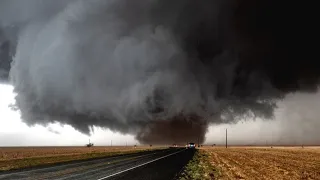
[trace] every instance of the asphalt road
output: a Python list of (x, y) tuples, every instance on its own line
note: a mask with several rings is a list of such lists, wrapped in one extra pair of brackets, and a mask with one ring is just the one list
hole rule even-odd
[(45, 179), (52, 180), (50, 179), (65, 180), (104, 180), (102, 179), (111, 180), (158, 180), (174, 179), (182, 169), (193, 156), (195, 150), (182, 148), (171, 148), (173, 149), (168, 149), (125, 155), (92, 160), (88, 161), (71, 163), (62, 165), (58, 165), (50, 167), (27, 170), (15, 172), (4, 173), (0, 174), (0, 180), (4, 179), (7, 180), (27, 180)]

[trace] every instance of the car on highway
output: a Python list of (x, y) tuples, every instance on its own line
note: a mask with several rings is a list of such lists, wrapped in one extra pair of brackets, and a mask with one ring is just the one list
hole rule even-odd
[(187, 148), (195, 148), (195, 143), (188, 143)]
[(179, 146), (176, 144), (174, 144), (169, 147), (171, 148), (177, 148)]

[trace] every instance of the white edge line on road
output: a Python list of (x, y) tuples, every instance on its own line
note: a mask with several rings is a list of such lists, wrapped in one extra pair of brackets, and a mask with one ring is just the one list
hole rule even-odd
[[(106, 167), (99, 167), (101, 168), (97, 168), (90, 170), (88, 170), (82, 173), (78, 174), (76, 174), (65, 177), (57, 179), (58, 180), (63, 180), (72, 178), (85, 175), (87, 173), (95, 172), (105, 168)], [(142, 157), (149, 156), (156, 154), (157, 152), (153, 153), (152, 153), (139, 156), (135, 157), (131, 157), (130, 161), (132, 159), (137, 159)], [(118, 161), (120, 162), (127, 161), (127, 159), (123, 159), (125, 160)]]
[[(53, 166), (39, 168), (35, 167), (35, 169), (25, 170), (14, 172), (7, 173), (1, 174), (0, 173), (0, 178), (2, 178), (13, 175), (18, 175), (23, 174), (30, 173), (38, 171), (43, 171), (51, 169), (60, 168), (71, 166), (80, 165), (88, 163), (92, 163), (94, 161), (101, 161), (105, 159), (110, 160), (115, 159), (120, 157), (134, 155), (134, 153), (132, 153), (127, 154), (123, 154), (119, 156), (108, 156), (100, 158), (94, 159), (82, 159), (85, 161), (81, 162), (74, 162), (70, 161), (62, 162), (60, 163), (67, 163), (69, 164), (55, 165), (53, 163)], [(141, 155), (141, 156), (145, 156), (153, 154), (151, 152), (150, 154)], [(140, 157), (139, 155), (138, 157)], [(81, 159), (80, 161), (82, 161)]]
[(80, 161), (84, 160), (84, 162), (74, 162), (70, 161), (62, 162), (57, 162), (60, 163), (67, 163), (69, 164), (57, 165), (53, 164), (52, 166), (40, 168), (35, 167), (35, 169), (25, 170), (15, 172), (0, 174), (0, 178), (9, 176), (13, 175), (30, 173), (38, 171), (43, 171), (51, 169), (67, 167), (68, 166), (80, 165), (85, 164), (89, 162), (95, 161), (99, 161), (105, 159), (105, 158), (109, 160), (110, 159), (114, 159), (118, 157), (108, 156), (106, 156), (106, 157), (95, 159), (89, 160), (91, 159), (80, 159)]
[(106, 176), (98, 179), (99, 180), (103, 180), (117, 175), (137, 168), (151, 163), (167, 157), (181, 152), (187, 150), (185, 149), (179, 151), (178, 152), (172, 153), (168, 155), (152, 160), (142, 164), (138, 165), (122, 171), (115, 173), (111, 175)]

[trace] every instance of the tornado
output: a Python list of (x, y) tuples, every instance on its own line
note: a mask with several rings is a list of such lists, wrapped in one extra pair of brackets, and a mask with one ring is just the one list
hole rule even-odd
[(197, 0), (134, 0), (58, 0), (54, 1), (38, 0), (1, 0), (0, 5), (0, 77), (13, 85), (16, 93), (16, 106), (20, 110), (23, 121), (29, 125), (57, 122), (70, 125), (85, 134), (90, 134), (93, 126), (103, 127), (121, 133), (134, 135), (139, 142), (153, 144), (184, 143), (192, 141), (203, 143), (209, 124), (234, 123), (247, 118), (272, 119), (279, 100), (289, 93), (298, 92), (314, 93), (318, 90), (320, 71), (320, 66), (315, 61), (319, 56), (317, 49), (313, 46), (316, 20), (312, 13), (297, 13), (296, 8), (309, 9), (312, 5), (279, 2), (274, 0)]

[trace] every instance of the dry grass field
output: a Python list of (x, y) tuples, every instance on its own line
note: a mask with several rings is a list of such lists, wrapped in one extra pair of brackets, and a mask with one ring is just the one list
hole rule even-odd
[(204, 147), (200, 150), (209, 155), (211, 163), (218, 172), (219, 170), (219, 175), (216, 179), (285, 179), (291, 180), (294, 179), (320, 179), (320, 147), (272, 147), (231, 147), (227, 149), (222, 147)]
[(83, 147), (0, 147), (0, 171), (15, 169), (30, 167), (34, 166), (65, 162), (69, 161), (103, 157), (107, 156), (123, 154), (131, 153), (159, 148), (159, 147), (138, 146), (135, 148), (131, 146), (125, 147), (115, 146), (113, 147), (89, 147), (91, 148)]

